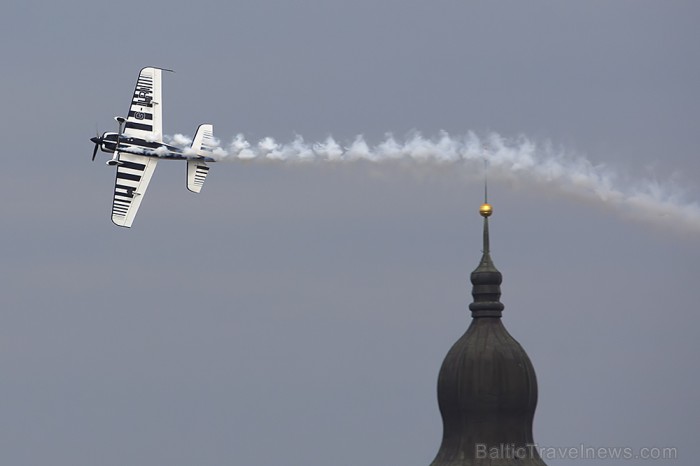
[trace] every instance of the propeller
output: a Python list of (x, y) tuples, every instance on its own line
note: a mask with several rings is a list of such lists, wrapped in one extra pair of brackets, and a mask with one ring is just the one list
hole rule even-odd
[(92, 155), (92, 161), (94, 162), (96, 154), (99, 148), (103, 141), (101, 137), (99, 132), (97, 122), (95, 125), (95, 137), (94, 137), (89, 140), (95, 144), (95, 146)]
[(102, 139), (98, 136), (96, 136), (90, 139), (95, 145), (94, 148), (92, 155), (92, 161), (94, 161), (98, 150), (102, 142)]

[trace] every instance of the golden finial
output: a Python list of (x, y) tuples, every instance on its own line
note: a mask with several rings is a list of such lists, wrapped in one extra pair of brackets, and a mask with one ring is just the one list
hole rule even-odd
[(484, 203), (479, 207), (479, 212), (482, 217), (488, 217), (492, 215), (493, 208), (492, 207), (489, 203)]

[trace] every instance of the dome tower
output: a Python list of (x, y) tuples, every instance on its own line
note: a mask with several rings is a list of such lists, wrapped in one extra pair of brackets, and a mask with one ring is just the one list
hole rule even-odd
[(500, 302), (502, 275), (493, 264), (490, 253), (488, 220), (494, 210), (486, 201), (479, 210), (483, 220), (483, 253), (480, 263), (471, 276), (473, 302), (469, 305), (473, 318), (465, 334), (457, 340), (444, 359), (438, 378), (438, 402), (443, 422), (443, 436), (441, 446), (431, 466), (504, 466), (508, 465), (545, 466), (533, 442), (532, 427), (537, 400), (537, 384), (534, 369), (524, 349), (507, 331), (501, 320), (504, 305)]

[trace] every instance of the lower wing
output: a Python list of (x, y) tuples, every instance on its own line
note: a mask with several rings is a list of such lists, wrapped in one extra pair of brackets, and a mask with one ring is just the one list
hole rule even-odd
[(112, 209), (112, 220), (116, 225), (124, 227), (131, 227), (142, 200), (157, 164), (157, 158), (125, 153), (120, 153), (120, 163), (117, 167)]

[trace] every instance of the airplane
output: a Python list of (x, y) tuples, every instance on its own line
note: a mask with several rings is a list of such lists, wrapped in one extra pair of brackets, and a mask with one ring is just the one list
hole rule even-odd
[(203, 124), (198, 127), (190, 147), (186, 148), (177, 147), (163, 142), (162, 121), (162, 71), (173, 71), (154, 67), (144, 67), (139, 74), (127, 117), (114, 117), (118, 124), (118, 132), (106, 132), (90, 139), (95, 145), (92, 156), (93, 162), (98, 150), (113, 154), (107, 165), (116, 167), (116, 174), (111, 215), (112, 222), (121, 227), (130, 228), (142, 201), (159, 159), (187, 160), (187, 190), (196, 193), (200, 192), (209, 170), (208, 162), (214, 162), (213, 154), (218, 145), (213, 135), (213, 124)]

